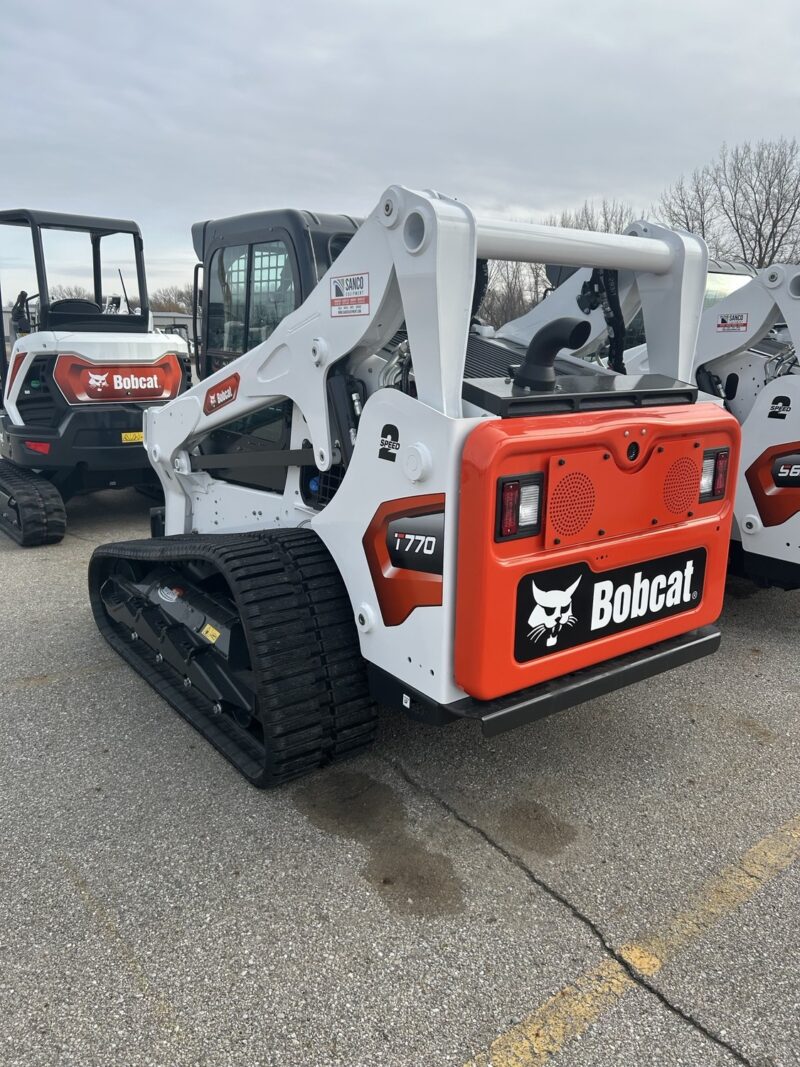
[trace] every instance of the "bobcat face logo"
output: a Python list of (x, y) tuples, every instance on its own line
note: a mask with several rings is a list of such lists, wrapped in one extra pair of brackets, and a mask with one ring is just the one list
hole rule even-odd
[(108, 384), (108, 372), (101, 374), (94, 373), (90, 371), (88, 374), (88, 387), (99, 391), (105, 388)]
[(573, 626), (577, 620), (572, 611), (572, 600), (582, 576), (580, 576), (566, 591), (555, 590), (551, 591), (540, 590), (532, 579), (532, 588), (535, 605), (528, 619), (529, 632), (527, 637), (535, 642), (544, 636), (548, 647), (556, 646), (560, 632), (566, 626)]

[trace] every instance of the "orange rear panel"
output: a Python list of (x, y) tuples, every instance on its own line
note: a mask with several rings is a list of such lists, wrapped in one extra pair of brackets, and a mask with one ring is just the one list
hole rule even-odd
[[(460, 502), (455, 669), (457, 683), (470, 695), (486, 701), (667, 639), (715, 621), (721, 612), (739, 447), (739, 426), (735, 419), (715, 404), (703, 403), (636, 411), (607, 411), (485, 421), (468, 436), (463, 453)], [(544, 474), (542, 532), (506, 541), (496, 539), (498, 480), (507, 476)], [(731, 449), (726, 494), (722, 499), (699, 503), (700, 477), (704, 450)]]

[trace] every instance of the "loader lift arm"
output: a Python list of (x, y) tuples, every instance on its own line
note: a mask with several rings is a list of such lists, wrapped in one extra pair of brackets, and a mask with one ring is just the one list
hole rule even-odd
[[(188, 532), (192, 527), (188, 500), (209, 490), (208, 476), (193, 472), (190, 453), (199, 438), (215, 428), (254, 412), (282, 398), (289, 398), (301, 410), (319, 471), (328, 471), (336, 458), (326, 384), (333, 367), (346, 356), (355, 364), (381, 349), (404, 321), (414, 361), (417, 396), (422, 402), (451, 419), (462, 417), (462, 382), (477, 259), (506, 258), (542, 263), (553, 258), (576, 266), (590, 262), (605, 269), (621, 271), (620, 302), (625, 307), (635, 287), (657, 344), (654, 370), (684, 368), (690, 365), (701, 307), (698, 279), (705, 276), (707, 250), (700, 240), (649, 224), (637, 224), (626, 237), (495, 220), (478, 220), (466, 206), (452, 199), (391, 186), (303, 305), (283, 320), (267, 341), (185, 393), (163, 413), (155, 410), (146, 414), (145, 437), (150, 457), (166, 491), (166, 533)], [(332, 305), (332, 287), (336, 278), (362, 279), (367, 286), (367, 314), (339, 314)], [(548, 300), (548, 317), (556, 317), (558, 292)], [(212, 404), (216, 389), (226, 394), (225, 403)], [(519, 324), (527, 342), (535, 330)], [(517, 339), (509, 326), (499, 336)]]

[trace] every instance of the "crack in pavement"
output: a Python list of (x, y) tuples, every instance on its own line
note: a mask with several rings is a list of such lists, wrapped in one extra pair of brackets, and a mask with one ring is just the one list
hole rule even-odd
[[(674, 1003), (660, 990), (651, 983), (641, 971), (631, 964), (624, 951), (616, 950), (598, 924), (560, 892), (545, 881), (528, 866), (525, 861), (496, 840), (488, 832), (465, 816), (447, 800), (425, 783), (417, 779), (398, 761), (384, 757), (380, 757), (406, 781), (412, 788), (434, 800), (439, 806), (466, 828), (477, 835), (487, 844), (522, 873), (526, 879), (563, 907), (588, 930), (600, 945), (606, 955), (618, 965), (633, 984), (653, 996), (674, 1016), (719, 1048), (727, 1052), (739, 1063), (749, 1067), (756, 1067), (742, 1052), (720, 1035), (711, 1030), (692, 1015)], [(661, 961), (650, 954), (645, 946), (627, 945), (629, 955), (643, 959), (646, 963), (648, 959), (657, 959), (657, 965), (654, 970), (660, 969)]]

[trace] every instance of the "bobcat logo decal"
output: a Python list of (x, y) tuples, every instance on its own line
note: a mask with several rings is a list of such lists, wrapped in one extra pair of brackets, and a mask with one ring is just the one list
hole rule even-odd
[(108, 384), (108, 372), (101, 374), (94, 373), (90, 371), (88, 373), (88, 387), (98, 390), (98, 391), (104, 389)]
[[(568, 650), (698, 608), (703, 598), (707, 556), (704, 547), (595, 572), (587, 561), (582, 561), (554, 568), (526, 573), (518, 580), (514, 629), (514, 655), (518, 664), (525, 664), (543, 657), (564, 655)], [(643, 634), (641, 644), (650, 644)]]
[(532, 589), (534, 601), (534, 607), (528, 619), (529, 632), (527, 637), (535, 643), (544, 635), (547, 647), (556, 646), (560, 634), (564, 627), (574, 625), (577, 620), (572, 609), (572, 599), (583, 576), (579, 576), (573, 584), (565, 591), (556, 590), (548, 591), (540, 590), (532, 579)]

